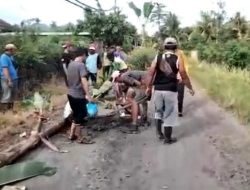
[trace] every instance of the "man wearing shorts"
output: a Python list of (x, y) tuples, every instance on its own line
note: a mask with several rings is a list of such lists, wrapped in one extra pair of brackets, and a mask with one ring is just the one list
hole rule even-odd
[[(142, 88), (146, 86), (145, 85), (146, 80), (145, 80), (147, 72), (145, 71), (141, 71), (135, 70), (133, 71), (128, 71), (124, 73), (120, 73), (119, 71), (114, 71), (112, 75), (112, 79), (115, 84), (115, 90), (117, 94), (117, 97), (118, 103), (125, 105), (127, 104), (131, 104), (132, 123), (129, 127), (129, 132), (133, 133), (138, 131), (138, 116), (141, 115), (141, 119), (142, 123), (148, 122), (147, 121), (147, 97), (145, 92), (146, 88)], [(123, 102), (124, 97), (125, 101)]]
[(5, 109), (13, 109), (14, 100), (16, 95), (18, 78), (17, 72), (15, 68), (13, 55), (14, 56), (16, 49), (16, 48), (14, 44), (7, 44), (5, 47), (5, 52), (1, 55), (0, 62), (0, 67), (1, 83), (2, 91), (3, 91), (1, 100), (1, 104), (3, 105)]
[[(87, 110), (86, 106), (89, 101), (91, 101), (91, 98), (89, 93), (87, 77), (88, 73), (84, 64), (84, 63), (86, 59), (87, 52), (88, 54), (87, 49), (79, 48), (78, 47), (75, 51), (75, 59), (69, 63), (68, 68), (67, 74), (68, 86), (68, 99), (73, 112), (73, 120), (70, 133), (69, 139), (72, 140), (77, 139), (79, 143), (83, 143), (87, 144), (92, 142), (87, 137), (87, 130), (85, 126), (84, 125), (84, 120), (87, 115)], [(81, 128), (83, 133), (81, 135)]]
[(159, 53), (153, 61), (150, 68), (149, 73), (147, 92), (151, 92), (151, 86), (153, 83), (154, 89), (154, 94), (155, 116), (157, 132), (160, 139), (164, 139), (164, 143), (170, 144), (174, 143), (178, 140), (172, 137), (172, 128), (177, 126), (177, 95), (178, 81), (177, 74), (179, 73), (181, 78), (183, 82), (187, 87), (192, 95), (194, 95), (194, 91), (186, 71), (183, 61), (179, 57), (177, 53), (177, 43), (176, 39), (172, 38), (167, 38), (164, 43), (164, 49), (165, 49), (163, 53)]

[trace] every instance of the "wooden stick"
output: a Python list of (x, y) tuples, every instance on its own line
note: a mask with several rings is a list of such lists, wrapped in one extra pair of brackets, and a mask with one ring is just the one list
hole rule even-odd
[(44, 131), (37, 134), (35, 131), (32, 132), (30, 137), (26, 140), (24, 140), (10, 147), (6, 150), (2, 151), (0, 154), (0, 167), (4, 166), (5, 165), (13, 163), (16, 159), (28, 152), (28, 150), (29, 150), (37, 146), (41, 140), (40, 136), (44, 137), (53, 135), (55, 133), (64, 126), (64, 121), (63, 121), (59, 123), (58, 124), (48, 128)]

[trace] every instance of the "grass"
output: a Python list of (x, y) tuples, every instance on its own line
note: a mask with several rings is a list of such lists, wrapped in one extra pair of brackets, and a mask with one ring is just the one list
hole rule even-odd
[(237, 69), (233, 69), (229, 71), (228, 68), (223, 65), (211, 64), (199, 63), (196, 61), (191, 59), (189, 60), (190, 66), (189, 71), (191, 76), (204, 88), (211, 97), (221, 104), (224, 108), (228, 109), (237, 115), (240, 120), (245, 124), (250, 124), (250, 100), (249, 102), (250, 96), (250, 71)]

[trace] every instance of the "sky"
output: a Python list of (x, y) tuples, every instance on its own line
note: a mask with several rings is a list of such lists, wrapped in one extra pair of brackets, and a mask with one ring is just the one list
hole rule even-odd
[[(50, 24), (53, 20), (59, 25), (70, 23), (68, 22), (76, 23), (76, 20), (84, 18), (83, 11), (79, 8), (69, 3), (64, 0), (0, 0), (0, 18), (12, 24), (19, 24), (23, 20), (31, 18), (40, 18), (41, 22), (43, 23)], [(179, 17), (182, 26), (188, 26), (193, 25), (199, 20), (201, 11), (217, 10), (217, 6), (216, 4), (217, 0), (153, 0), (153, 2), (157, 2), (167, 5), (167, 10), (175, 13)], [(250, 13), (249, 8), (250, 2), (246, 0), (224, 0), (226, 4), (225, 8), (227, 12), (227, 16), (230, 17), (238, 11), (243, 15), (250, 21)], [(127, 16), (128, 21), (135, 25), (139, 31), (141, 30), (140, 25), (140, 21), (134, 13), (128, 6), (129, 1), (125, 0), (117, 0), (117, 5), (121, 8), (122, 12)], [(114, 3), (114, 0), (100, 0), (101, 5), (104, 9), (108, 9), (112, 7)], [(153, 34), (157, 29), (157, 27), (153, 25), (149, 25), (147, 28), (148, 34)], [(133, 2), (139, 7), (142, 7), (143, 3), (148, 0), (138, 0)], [(83, 2), (92, 5), (96, 7), (95, 0), (80, 0)]]

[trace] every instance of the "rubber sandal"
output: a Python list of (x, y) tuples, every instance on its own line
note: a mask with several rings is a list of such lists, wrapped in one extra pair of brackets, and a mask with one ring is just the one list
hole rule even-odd
[(94, 144), (95, 142), (88, 138), (84, 137), (76, 141), (80, 144)]
[(67, 138), (71, 141), (72, 141), (77, 139), (76, 135), (71, 135)]

